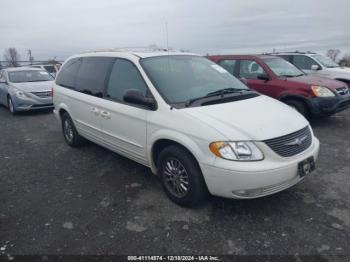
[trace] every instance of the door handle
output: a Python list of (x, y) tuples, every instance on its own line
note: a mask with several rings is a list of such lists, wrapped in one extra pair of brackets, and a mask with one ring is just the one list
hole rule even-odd
[(110, 119), (111, 118), (111, 114), (109, 112), (105, 111), (101, 111), (101, 116), (106, 119)]
[(91, 106), (90, 111), (93, 113), (97, 116), (98, 116), (100, 112), (99, 109), (95, 108), (96, 107), (92, 107)]

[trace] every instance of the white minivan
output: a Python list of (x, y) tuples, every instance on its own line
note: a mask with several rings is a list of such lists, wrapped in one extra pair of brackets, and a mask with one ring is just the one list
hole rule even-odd
[(62, 124), (62, 129), (65, 140), (70, 146), (78, 146), (87, 139), (149, 167), (159, 176), (167, 196), (177, 204), (188, 206), (196, 204), (206, 196), (208, 192), (217, 196), (242, 199), (256, 198), (272, 194), (293, 186), (314, 170), (319, 150), (319, 142), (306, 119), (295, 110), (280, 102), (251, 90), (220, 66), (199, 55), (179, 52), (116, 52), (92, 52), (70, 57), (64, 64), (58, 74), (53, 88), (54, 112)]

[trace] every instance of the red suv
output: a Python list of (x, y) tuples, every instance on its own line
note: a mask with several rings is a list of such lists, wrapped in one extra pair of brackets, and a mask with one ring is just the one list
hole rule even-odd
[(233, 75), (245, 82), (251, 88), (256, 90), (261, 93), (272, 97), (284, 102), (297, 110), (305, 116), (319, 115), (328, 116), (346, 109), (350, 107), (350, 94), (349, 89), (345, 83), (338, 81), (316, 76), (307, 75), (290, 63), (281, 58), (273, 56), (265, 55), (220, 55), (207, 57), (220, 65)]

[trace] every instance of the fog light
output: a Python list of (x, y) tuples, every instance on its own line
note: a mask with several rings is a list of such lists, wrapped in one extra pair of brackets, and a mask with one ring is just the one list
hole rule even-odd
[(262, 194), (263, 192), (262, 193), (262, 188), (256, 188), (258, 189), (254, 189), (240, 190), (232, 191), (232, 194), (238, 197), (250, 197), (248, 198), (252, 197), (256, 197)]

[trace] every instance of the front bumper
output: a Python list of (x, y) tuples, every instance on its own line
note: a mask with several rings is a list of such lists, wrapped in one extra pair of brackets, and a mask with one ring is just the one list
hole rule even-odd
[(311, 111), (312, 114), (317, 115), (331, 115), (342, 111), (348, 109), (346, 108), (350, 108), (350, 94), (345, 96), (326, 97), (320, 98), (322, 97), (313, 98), (309, 99), (309, 103)]
[(209, 191), (213, 195), (229, 198), (245, 199), (256, 198), (276, 193), (292, 186), (304, 179), (298, 176), (298, 163), (312, 156), (316, 160), (318, 156), (320, 143), (316, 137), (313, 137), (313, 144), (307, 150), (296, 156), (287, 158), (279, 157), (271, 152), (271, 156), (267, 156), (263, 161), (249, 162), (237, 162), (220, 159), (213, 165), (200, 164), (201, 169)]
[(54, 107), (52, 97), (42, 98), (36, 97), (20, 98), (16, 97), (12, 97), (13, 102), (16, 111), (26, 111), (44, 109), (50, 109)]

